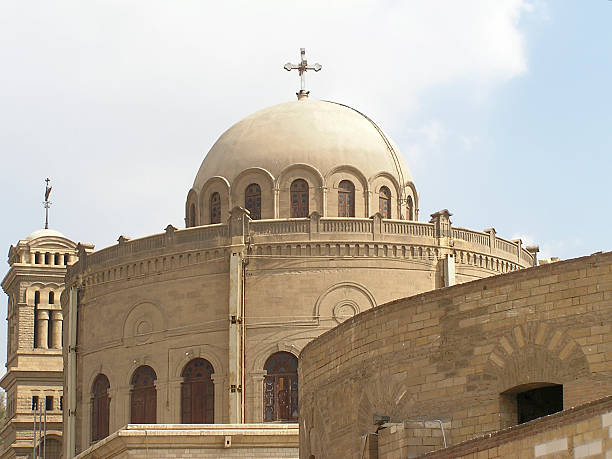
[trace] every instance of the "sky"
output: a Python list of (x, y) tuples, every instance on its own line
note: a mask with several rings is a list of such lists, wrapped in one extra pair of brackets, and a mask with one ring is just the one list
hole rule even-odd
[[(43, 195), (46, 176), (52, 179), (50, 226), (75, 241), (93, 242), (99, 249), (115, 243), (119, 235), (137, 237), (161, 232), (169, 224), (184, 228), (184, 202), (204, 156), (219, 136), (234, 123), (260, 108), (295, 99), (299, 77), (282, 69), (285, 63), (299, 61), (299, 48), (305, 46), (309, 62), (322, 64), (322, 72), (306, 75), (311, 98), (338, 101), (366, 113), (395, 140), (409, 166), (420, 196), (421, 221), (439, 209), (450, 209), (454, 225), (480, 230), (494, 226), (499, 236), (540, 245), (540, 257), (572, 258), (610, 249), (612, 157), (612, 1), (529, 0), (335, 1), (165, 1), (153, 0), (0, 1), (0, 248), (8, 253), (9, 247), (44, 225)], [(0, 354), (6, 355), (6, 322), (0, 323)], [(7, 273), (8, 263), (0, 264), (0, 279)]]

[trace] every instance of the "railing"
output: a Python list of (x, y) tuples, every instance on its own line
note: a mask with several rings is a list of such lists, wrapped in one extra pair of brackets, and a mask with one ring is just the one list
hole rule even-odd
[(301, 219), (273, 220), (259, 220), (251, 221), (249, 225), (250, 227), (250, 232), (255, 235), (274, 235), (298, 233), (309, 233), (310, 218), (303, 218)]
[(482, 245), (488, 247), (490, 246), (490, 237), (487, 233), (483, 233), (476, 231), (467, 229), (459, 228), (452, 228), (452, 238), (462, 240), (472, 243)]
[[(251, 244), (274, 244), (275, 240), (257, 238), (262, 236), (277, 235), (303, 235), (295, 238), (296, 243), (302, 240), (319, 241), (333, 241), (331, 234), (360, 234), (354, 238), (356, 242), (380, 242), (403, 245), (406, 251), (411, 246), (437, 246), (450, 248), (452, 239), (482, 247), (473, 249), (484, 254), (504, 253), (503, 259), (529, 267), (534, 264), (534, 256), (524, 249), (517, 244), (498, 237), (494, 233), (487, 233), (461, 228), (452, 227), (449, 235), (449, 219), (429, 223), (382, 219), (379, 214), (371, 218), (328, 218), (313, 214), (309, 218), (251, 221), (246, 214), (234, 209), (232, 216), (227, 224), (216, 224), (178, 230), (170, 225), (163, 233), (133, 240), (120, 238), (119, 244), (85, 256), (81, 250), (78, 256), (84, 258), (68, 269), (69, 276), (82, 271), (88, 266), (105, 264), (115, 259), (128, 256), (132, 257), (152, 251), (176, 252), (176, 245), (192, 244), (184, 249), (200, 248), (212, 248), (230, 244), (230, 236), (253, 237)], [(400, 236), (394, 238), (380, 236)], [(410, 237), (418, 238), (411, 242)]]
[(386, 234), (402, 234), (420, 237), (435, 237), (435, 226), (431, 223), (426, 223), (410, 221), (391, 221), (385, 220), (383, 224), (383, 232)]
[(343, 218), (320, 219), (321, 227), (320, 231), (326, 233), (373, 233), (373, 221), (370, 219)]

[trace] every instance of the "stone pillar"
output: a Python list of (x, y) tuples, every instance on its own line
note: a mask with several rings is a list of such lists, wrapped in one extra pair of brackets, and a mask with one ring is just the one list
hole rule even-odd
[(323, 186), (322, 189), (322, 204), (321, 215), (325, 217), (326, 216), (328, 216), (327, 206), (328, 198), (328, 187)]
[(223, 375), (213, 374), (211, 376), (214, 386), (214, 423), (217, 424), (224, 423), (224, 416), (223, 409), (224, 405), (225, 385), (225, 378)]
[(37, 328), (37, 338), (36, 347), (45, 349), (48, 348), (48, 342), (49, 320), (49, 312), (45, 310), (40, 310), (40, 308), (37, 312), (36, 324)]
[(448, 287), (456, 284), (455, 273), (455, 259), (453, 254), (450, 253), (445, 256), (443, 265), (444, 271), (444, 287)]
[(490, 228), (483, 231), (488, 234), (490, 239), (489, 242), (490, 248), (489, 253), (494, 253), (496, 248), (496, 231), (494, 228)]
[(263, 422), (263, 400), (264, 382), (266, 371), (262, 370), (251, 373), (251, 386), (250, 391), (252, 391), (252, 404), (249, 416), (249, 422), (254, 423), (259, 423)]
[(62, 345), (62, 315), (61, 311), (51, 311), (50, 334), (50, 347), (54, 349), (61, 349)]

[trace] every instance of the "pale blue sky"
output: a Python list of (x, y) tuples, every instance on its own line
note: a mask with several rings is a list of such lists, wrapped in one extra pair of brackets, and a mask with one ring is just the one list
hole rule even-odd
[[(403, 152), (421, 196), (421, 221), (438, 209), (449, 208), (455, 224), (475, 229), (495, 227), (501, 237), (520, 237), (540, 245), (543, 255), (570, 258), (612, 249), (610, 208), (612, 99), (612, 1), (509, 1), (353, 2), (244, 2), (154, 1), (22, 2), (1, 0), (0, 9), (0, 150), (3, 178), (0, 184), (0, 251), (42, 226), (44, 177), (54, 180), (51, 226), (76, 241), (94, 242), (99, 249), (115, 242), (120, 233), (134, 237), (160, 232), (169, 223), (183, 227), (184, 200), (206, 151), (227, 127), (257, 109), (292, 99), (299, 86), (298, 77), (282, 70), (283, 63), (297, 60), (300, 46), (306, 47), (310, 62), (321, 62), (323, 70), (307, 80), (313, 98), (339, 101), (365, 112), (389, 133)], [(6, 325), (0, 326), (0, 353), (4, 356)], [(0, 266), (3, 277), (9, 265)]]

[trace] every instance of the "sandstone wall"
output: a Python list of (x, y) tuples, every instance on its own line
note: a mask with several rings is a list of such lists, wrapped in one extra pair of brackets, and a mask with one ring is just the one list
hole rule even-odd
[(545, 383), (563, 385), (563, 403), (566, 408), (612, 394), (612, 253), (605, 253), (519, 271), (431, 292), (393, 302), (362, 313), (321, 336), (306, 346), (301, 355), (299, 370), (300, 380), (301, 458), (359, 455), (365, 436), (375, 430), (371, 420), (374, 413), (389, 415), (393, 423), (409, 419), (428, 421), (439, 419), (450, 424), (446, 440), (452, 445), (517, 423), (517, 414), (512, 402), (512, 391)]

